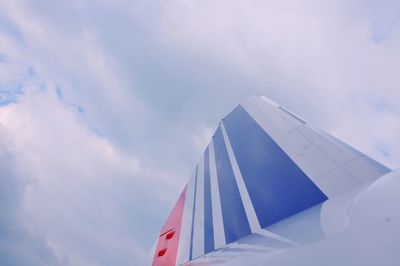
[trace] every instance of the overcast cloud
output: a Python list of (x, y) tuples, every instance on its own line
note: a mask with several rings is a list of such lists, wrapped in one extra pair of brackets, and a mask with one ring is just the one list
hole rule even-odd
[(190, 0), (138, 1), (112, 0), (36, 1), (0, 0), (0, 265), (143, 265), (162, 225), (220, 119), (244, 99), (255, 94), (265, 95), (390, 167), (397, 168), (400, 163), (400, 4), (397, 0), (369, 1), (354, 0), (322, 1), (313, 0), (291, 1), (274, 0), (264, 1), (198, 1)]

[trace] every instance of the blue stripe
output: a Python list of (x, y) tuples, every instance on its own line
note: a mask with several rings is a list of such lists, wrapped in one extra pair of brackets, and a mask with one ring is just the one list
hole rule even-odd
[(214, 239), (213, 222), (212, 209), (211, 190), (210, 175), (209, 152), (208, 146), (204, 155), (204, 219), (204, 242), (205, 246), (204, 247), (205, 253), (207, 253), (214, 250)]
[(228, 244), (233, 242), (242, 237), (251, 233), (250, 228), (241, 198), (230, 162), (223, 137), (221, 127), (219, 127), (216, 132), (214, 137), (215, 153), (217, 174), (223, 219), (226, 243)]
[(192, 259), (193, 248), (193, 244), (194, 226), (195, 209), (196, 201), (197, 184), (198, 166), (196, 166), (195, 182), (194, 195), (193, 207), (192, 216), (191, 233), (190, 244), (189, 261), (193, 260)]
[(261, 226), (266, 227), (292, 215), (326, 200), (326, 196), (310, 179), (288, 156), (240, 105), (224, 119), (224, 124), (245, 183)]

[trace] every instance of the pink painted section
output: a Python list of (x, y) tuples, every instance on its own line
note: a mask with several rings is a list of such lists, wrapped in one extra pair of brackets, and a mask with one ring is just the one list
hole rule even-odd
[(167, 220), (160, 234), (158, 241), (156, 250), (153, 259), (153, 266), (176, 266), (176, 259), (179, 241), (180, 232), (185, 201), (186, 187), (185, 187)]

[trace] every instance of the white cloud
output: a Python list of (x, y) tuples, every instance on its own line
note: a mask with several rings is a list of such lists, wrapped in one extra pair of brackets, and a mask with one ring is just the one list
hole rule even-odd
[[(43, 239), (56, 254), (60, 254), (72, 265), (129, 265), (133, 261), (141, 263), (147, 251), (140, 240), (140, 234), (145, 233), (152, 237), (152, 232), (138, 224), (131, 224), (132, 221), (153, 218), (157, 213), (147, 213), (154, 210), (155, 206), (163, 206), (163, 197), (150, 197), (145, 194), (149, 192), (148, 184), (154, 182), (159, 185), (152, 188), (153, 193), (160, 193), (172, 185), (165, 173), (142, 169), (137, 158), (120, 150), (107, 140), (96, 135), (80, 123), (74, 110), (63, 104), (57, 98), (53, 89), (49, 88), (38, 93), (29, 91), (19, 99), (18, 103), (4, 106), (0, 109), (1, 133), (4, 139), (9, 139), (11, 143), (3, 143), (2, 150), (8, 150), (15, 160), (13, 169), (17, 169), (16, 186), (23, 191), (19, 199), (22, 210), (16, 208), (15, 213), (30, 221), (24, 230), (30, 229), (34, 232), (45, 232)], [(17, 178), (19, 176), (30, 181), (27, 183)]]
[[(259, 87), (256, 91), (271, 97), (331, 132), (335, 132), (366, 152), (392, 166), (399, 166), (398, 146), (395, 135), (400, 129), (399, 116), (400, 78), (397, 74), (400, 70), (400, 53), (397, 48), (400, 43), (400, 32), (393, 29), (400, 18), (398, 14), (400, 6), (396, 1), (370, 2), (366, 6), (358, 1), (303, 1), (299, 2), (285, 1), (222, 1), (218, 3), (204, 1), (198, 2), (177, 0), (168, 5), (160, 23), (166, 41), (187, 50), (215, 61), (223, 61), (228, 68), (234, 68), (244, 78), (254, 79)], [(376, 24), (387, 26), (379, 28), (386, 34), (382, 41), (376, 42)], [(376, 105), (390, 107), (383, 114)], [(382, 154), (381, 143), (388, 147), (387, 154)], [(383, 124), (391, 131), (381, 130)], [(225, 90), (229, 94), (230, 88)]]

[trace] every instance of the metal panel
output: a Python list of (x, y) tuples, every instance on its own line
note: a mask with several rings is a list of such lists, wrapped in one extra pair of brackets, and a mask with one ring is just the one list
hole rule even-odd
[(380, 176), (389, 172), (387, 168), (377, 163), (365, 155), (354, 160), (349, 161), (342, 166), (344, 170), (348, 172), (362, 183), (371, 182), (375, 180)]
[(331, 171), (320, 177), (314, 181), (324, 192), (328, 197), (332, 197), (336, 195), (341, 194), (347, 191), (355, 188), (361, 185), (361, 182), (360, 182), (342, 169), (343, 168), (336, 168), (335, 170)]
[[(279, 144), (279, 145), (291, 158), (302, 155), (308, 147), (312, 144), (310, 140), (303, 136), (300, 132), (295, 129), (289, 131), (287, 135), (275, 141)], [(310, 178), (312, 178), (311, 175)]]
[[(267, 104), (258, 97), (253, 97), (246, 101), (241, 105), (260, 125), (262, 128), (267, 129), (269, 135), (276, 140), (286, 136), (291, 130), (296, 128), (296, 126), (292, 125), (282, 118), (282, 111), (275, 107)], [(298, 123), (302, 126), (303, 124)]]
[(301, 169), (313, 180), (317, 179), (324, 174), (334, 170), (334, 169), (338, 167), (330, 158), (315, 145), (312, 143), (306, 146), (302, 152), (298, 155), (293, 157), (292, 158)]
[(361, 154), (353, 151), (354, 150), (345, 149), (344, 146), (338, 145), (331, 141), (308, 126), (298, 127), (298, 130), (300, 132), (322, 151), (334, 162), (338, 165), (340, 165), (348, 161), (361, 156)]

